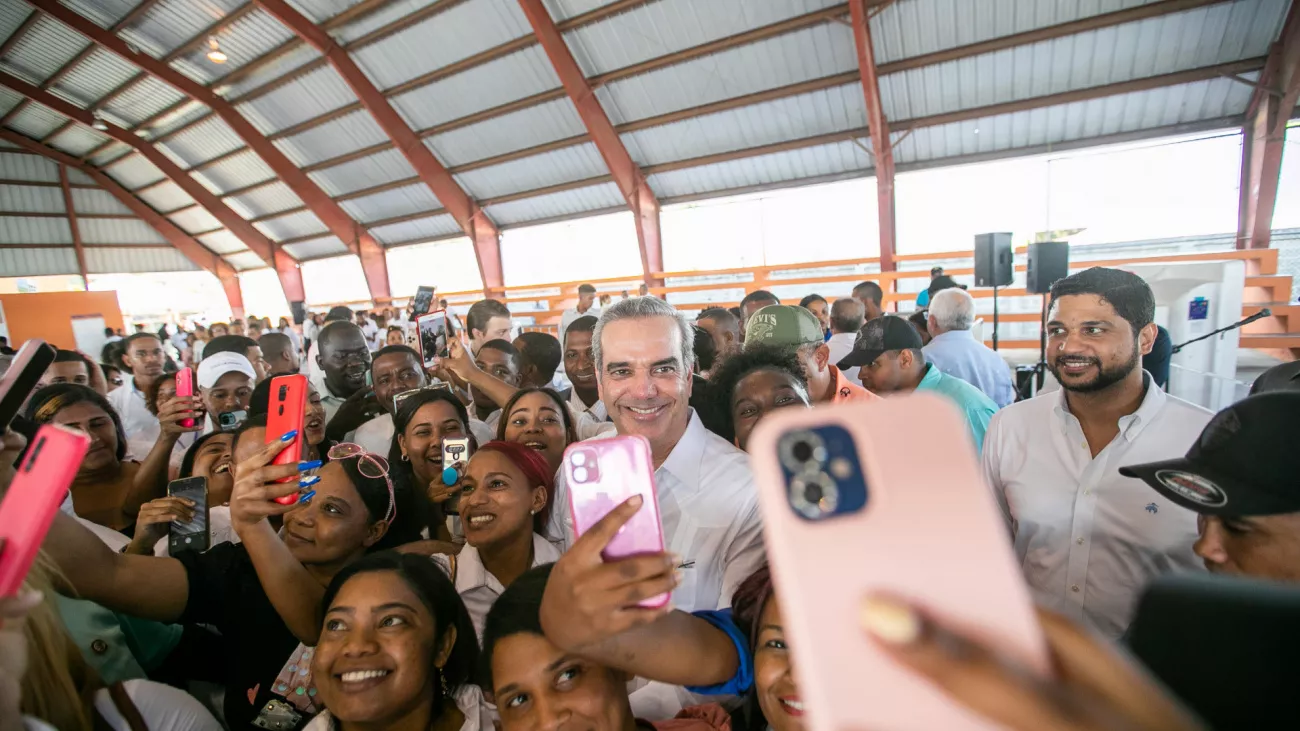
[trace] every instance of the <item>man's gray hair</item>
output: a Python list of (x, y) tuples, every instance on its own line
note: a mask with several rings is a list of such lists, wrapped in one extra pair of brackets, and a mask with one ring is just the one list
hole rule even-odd
[(970, 330), (975, 320), (975, 305), (973, 297), (965, 290), (958, 288), (949, 288), (936, 293), (929, 304), (929, 315), (934, 317), (939, 328), (943, 331), (961, 331)]
[(603, 353), (602, 340), (604, 328), (611, 322), (630, 319), (667, 318), (673, 320), (677, 327), (679, 337), (678, 358), (683, 375), (695, 363), (693, 330), (685, 315), (666, 302), (654, 296), (639, 296), (622, 300), (603, 311), (595, 327), (592, 339), (593, 354), (598, 378), (603, 372)]

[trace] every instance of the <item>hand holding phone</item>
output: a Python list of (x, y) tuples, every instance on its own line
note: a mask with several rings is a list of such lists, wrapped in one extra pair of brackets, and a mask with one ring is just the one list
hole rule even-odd
[(9, 368), (0, 379), (0, 429), (6, 428), (17, 414), (37, 386), (46, 369), (52, 364), (56, 355), (55, 349), (42, 340), (32, 339), (24, 343), (11, 363)]
[[(188, 367), (180, 368), (175, 377), (175, 396), (182, 398), (187, 398), (194, 396), (193, 385), (193, 373), (192, 369)], [(185, 418), (180, 420), (180, 426), (190, 428), (195, 425), (195, 418)]]
[(0, 506), (0, 537), (4, 542), (4, 549), (0, 556), (0, 597), (14, 596), (21, 587), (46, 535), (90, 445), (90, 439), (84, 433), (46, 423), (37, 432)]
[[(273, 464), (280, 465), (295, 464), (301, 460), (306, 442), (303, 427), (307, 394), (307, 378), (300, 373), (272, 378), (266, 433), (266, 443), (281, 441), (284, 434), (293, 433), (286, 447), (275, 456)], [(287, 495), (275, 499), (283, 505), (291, 505), (297, 501), (297, 495)], [(277, 480), (282, 483), (294, 482), (298, 479), (296, 474)]]
[(470, 439), (466, 437), (444, 437), (441, 444), (441, 451), (443, 468), (440, 483), (430, 486), (429, 497), (432, 502), (441, 504), (443, 512), (448, 515), (459, 515), (460, 481), (466, 464), (470, 456)]
[[(169, 554), (174, 556), (179, 552), (189, 550), (202, 552), (211, 547), (211, 539), (207, 498), (208, 486), (206, 477), (191, 477), (172, 481), (168, 486), (168, 494), (172, 500), (189, 502), (188, 511), (182, 511), (168, 523)], [(187, 520), (178, 519), (188, 516)]]

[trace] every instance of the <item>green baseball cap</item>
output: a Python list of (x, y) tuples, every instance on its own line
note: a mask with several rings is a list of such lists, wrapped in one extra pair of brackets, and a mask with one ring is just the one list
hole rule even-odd
[(820, 322), (810, 311), (802, 307), (786, 305), (771, 305), (757, 310), (747, 321), (745, 333), (745, 345), (795, 346), (824, 342), (824, 336)]

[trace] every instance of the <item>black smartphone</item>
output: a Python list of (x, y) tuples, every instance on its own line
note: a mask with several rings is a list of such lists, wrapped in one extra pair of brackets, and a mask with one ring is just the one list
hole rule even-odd
[(185, 524), (173, 520), (169, 525), (169, 554), (173, 556), (182, 551), (205, 551), (210, 548), (211, 540), (207, 499), (207, 477), (192, 477), (175, 480), (168, 484), (168, 494), (173, 497), (186, 498), (194, 502), (194, 518)]
[(432, 306), (436, 288), (431, 286), (419, 286), (412, 300), (412, 317), (416, 318), (429, 312)]
[(7, 428), (34, 390), (45, 371), (54, 360), (57, 351), (43, 340), (31, 339), (23, 344), (8, 369), (0, 379), (0, 431)]
[(229, 432), (237, 430), (247, 419), (247, 410), (236, 410), (219, 414), (218, 419), (218, 427), (220, 431)]

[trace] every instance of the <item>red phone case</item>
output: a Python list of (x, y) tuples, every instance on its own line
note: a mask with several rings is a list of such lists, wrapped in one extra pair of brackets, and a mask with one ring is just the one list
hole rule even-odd
[(0, 538), (4, 538), (4, 547), (0, 557), (0, 597), (13, 596), (19, 591), (89, 446), (90, 440), (84, 433), (48, 423), (39, 428), (0, 507)]
[[(176, 397), (191, 397), (194, 395), (193, 388), (193, 372), (191, 368), (186, 367), (178, 370), (175, 380), (176, 392)], [(193, 427), (195, 423), (195, 419), (191, 418), (185, 418), (180, 421), (181, 426), (186, 427)]]
[(421, 323), (425, 321), (442, 319), (444, 334), (444, 343), (450, 340), (454, 335), (449, 317), (446, 310), (437, 310), (416, 318), (416, 340), (422, 363), (427, 366), (431, 364), (434, 358), (440, 356), (436, 350), (432, 353), (427, 352), (422, 330)]
[[(296, 463), (300, 461), (305, 440), (303, 432), (304, 412), (307, 394), (307, 377), (300, 374), (276, 376), (272, 380), (266, 434), (266, 443), (277, 441), (287, 432), (296, 431), (296, 435), (274, 459), (273, 464), (280, 465)], [(275, 499), (279, 504), (290, 505), (298, 499), (297, 495), (292, 494)], [(299, 479), (296, 474), (277, 480), (281, 483), (293, 482)]]

